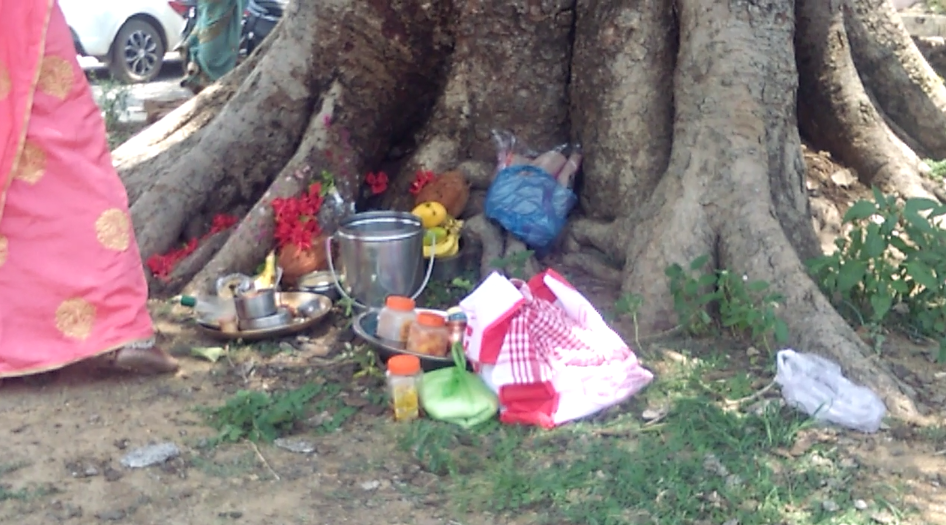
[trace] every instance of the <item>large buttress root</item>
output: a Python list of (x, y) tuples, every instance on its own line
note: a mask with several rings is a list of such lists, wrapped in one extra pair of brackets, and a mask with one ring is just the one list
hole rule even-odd
[(122, 177), (131, 204), (165, 173), (151, 164), (160, 156), (170, 148), (175, 148), (167, 157), (176, 158), (185, 154), (198, 142), (200, 130), (217, 116), (258, 63), (260, 54), (256, 53), (222, 79), (186, 102), (162, 119), (146, 128), (112, 151), (113, 162)]
[[(292, 5), (286, 22), (274, 36), (276, 45), (294, 52), (264, 55), (219, 115), (197, 133), (193, 147), (180, 156), (160, 155), (149, 168), (156, 182), (133, 202), (131, 212), (140, 250), (144, 258), (166, 250), (176, 243), (189, 219), (205, 208), (252, 198), (253, 190), (269, 181), (292, 153), (307, 123), (312, 97), (327, 85), (328, 70), (323, 69), (316, 75), (309, 74), (317, 63), (327, 60), (316, 36), (331, 31), (329, 9), (319, 9), (319, 17), (307, 2)], [(288, 40), (295, 43), (282, 45), (278, 40)]]
[(911, 138), (917, 141), (926, 153), (937, 154), (937, 159), (946, 153), (946, 88), (915, 45), (889, 0), (848, 0), (844, 18), (854, 63), (865, 85), (876, 97), (882, 110)]
[[(674, 252), (668, 234), (687, 230), (654, 228), (646, 230), (647, 249), (641, 250), (636, 239), (628, 258), (630, 289), (643, 289), (647, 275), (638, 276), (641, 267), (655, 276), (654, 262), (661, 258), (686, 264), (701, 242), (715, 248), (711, 253), (717, 266), (745, 273), (750, 279), (767, 281), (786, 296), (781, 315), (789, 327), (793, 345), (802, 350), (819, 353), (842, 363), (851, 379), (868, 384), (885, 399), (892, 413), (908, 417), (916, 414), (914, 404), (892, 375), (867, 357), (869, 349), (831, 306), (806, 273), (801, 258), (818, 251), (804, 192), (799, 136), (794, 128), (796, 71), (791, 45), (794, 16), (791, 3), (774, 0), (758, 0), (747, 9), (730, 9), (731, 3), (685, 0), (680, 3), (681, 44), (675, 87), (677, 109), (674, 147), (668, 172), (653, 198), (664, 200), (657, 213), (670, 221), (687, 209), (698, 210), (690, 221), (698, 232), (677, 241), (682, 248)], [(690, 199), (691, 205), (685, 209), (679, 203)], [(717, 30), (726, 24), (725, 37)], [(714, 57), (705, 55), (710, 48)]]
[[(448, 17), (446, 4), (420, 6), (420, 0), (414, 5), (399, 4), (397, 12), (387, 5), (376, 7), (353, 1), (353, 7), (330, 15), (327, 11), (320, 11), (320, 24), (330, 24), (336, 28), (332, 36), (317, 42), (317, 55), (338, 59), (334, 64), (312, 64), (315, 70), (304, 73), (310, 75), (332, 74), (331, 81), (319, 92), (315, 110), (307, 114), (308, 121), (300, 143), (289, 160), (279, 166), (279, 174), (212, 260), (193, 279), (187, 291), (204, 291), (223, 272), (235, 271), (250, 272), (271, 246), (273, 220), (271, 203), (273, 199), (298, 194), (324, 169), (332, 173), (339, 179), (352, 177), (359, 185), (363, 172), (378, 163), (396, 140), (407, 132), (412, 115), (422, 114), (434, 98), (423, 93), (434, 93), (438, 85), (446, 54), (436, 37)], [(377, 39), (372, 31), (388, 35), (386, 39)], [(399, 89), (405, 85), (412, 85), (412, 90)], [(309, 176), (300, 176), (307, 166)]]
[(869, 98), (859, 78), (852, 59), (843, 19), (842, 0), (825, 0), (821, 2), (798, 1), (796, 9), (798, 22), (795, 40), (799, 78), (799, 124), (801, 131), (818, 146), (830, 151), (842, 162), (856, 171), (861, 182), (869, 186), (876, 186), (886, 192), (906, 197), (920, 197), (935, 198), (944, 194), (940, 187), (922, 176), (913, 158), (905, 152)]

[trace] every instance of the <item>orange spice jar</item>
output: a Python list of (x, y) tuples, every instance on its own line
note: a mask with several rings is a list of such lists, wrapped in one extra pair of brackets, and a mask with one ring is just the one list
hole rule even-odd
[(449, 331), (446, 325), (446, 319), (441, 315), (430, 312), (420, 312), (410, 326), (407, 341), (407, 350), (426, 355), (441, 357), (446, 356), (449, 350)]

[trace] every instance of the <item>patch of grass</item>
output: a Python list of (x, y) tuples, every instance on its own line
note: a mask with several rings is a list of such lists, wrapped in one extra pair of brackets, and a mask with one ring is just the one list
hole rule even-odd
[(32, 464), (28, 461), (16, 461), (14, 462), (0, 462), (0, 477), (20, 470)]
[[(866, 525), (869, 513), (854, 511), (852, 490), (856, 469), (841, 466), (833, 447), (816, 445), (791, 461), (776, 452), (791, 447), (797, 435), (811, 425), (810, 420), (778, 403), (764, 403), (746, 412), (726, 408), (716, 397), (742, 397), (752, 388), (747, 374), (733, 374), (731, 381), (707, 380), (705, 376), (717, 376), (720, 363), (682, 364), (663, 376), (633, 403), (589, 421), (578, 422), (549, 431), (492, 424), (469, 432), (447, 424), (423, 420), (400, 430), (398, 444), (426, 470), (445, 477), (444, 488), (459, 513), (488, 512), (504, 515), (533, 515), (542, 523), (599, 525), (729, 523), (744, 525), (782, 523)], [(640, 404), (665, 407), (666, 416), (649, 423), (639, 418)]]
[(12, 486), (5, 484), (0, 484), (0, 503), (7, 501), (27, 501), (44, 497), (60, 493), (61, 490), (50, 484), (46, 484), (30, 488), (13, 489)]
[(208, 425), (217, 430), (217, 435), (207, 443), (210, 447), (221, 443), (248, 440), (254, 442), (270, 442), (289, 433), (306, 417), (312, 413), (325, 414), (317, 428), (319, 432), (331, 432), (337, 430), (357, 412), (356, 408), (345, 405), (340, 397), (342, 386), (336, 383), (309, 383), (299, 388), (275, 393), (243, 390), (238, 392), (223, 405), (212, 409), (204, 408), (197, 409), (203, 414)]
[(507, 256), (490, 261), (489, 266), (510, 278), (525, 279), (525, 267), (530, 257), (534, 254), (534, 250), (525, 250), (523, 251), (514, 253)]

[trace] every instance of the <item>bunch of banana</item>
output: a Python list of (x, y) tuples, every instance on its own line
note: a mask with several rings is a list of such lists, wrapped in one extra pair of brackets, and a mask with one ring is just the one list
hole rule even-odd
[(263, 271), (254, 278), (254, 283), (257, 290), (262, 289), (266, 289), (275, 287), (277, 275), (276, 264), (276, 256), (274, 251), (271, 251), (266, 257)]
[(425, 230), (423, 253), (425, 258), (443, 258), (452, 256), (457, 254), (459, 250), (459, 243), (463, 222), (449, 216), (444, 206), (438, 202), (430, 201), (418, 205), (411, 213), (420, 218)]

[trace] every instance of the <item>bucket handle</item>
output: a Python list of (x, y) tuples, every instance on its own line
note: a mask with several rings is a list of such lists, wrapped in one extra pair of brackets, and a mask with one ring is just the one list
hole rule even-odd
[[(334, 284), (341, 296), (356, 306), (363, 309), (369, 309), (369, 307), (362, 304), (353, 298), (349, 296), (340, 284), (339, 278), (335, 269), (333, 259), (332, 244), (333, 236), (328, 236), (325, 241), (326, 250), (329, 268), (331, 272)], [(423, 280), (419, 288), (411, 297), (412, 300), (417, 298), (424, 290), (428, 284), (432, 275), (434, 264), (435, 256), (432, 254)], [(435, 245), (433, 238), (430, 246), (432, 249)]]

